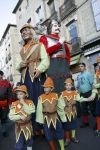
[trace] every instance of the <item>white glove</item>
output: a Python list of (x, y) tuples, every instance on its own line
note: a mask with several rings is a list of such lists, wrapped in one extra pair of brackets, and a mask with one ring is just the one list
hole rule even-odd
[(59, 41), (62, 45), (65, 41), (65, 37), (60, 37)]

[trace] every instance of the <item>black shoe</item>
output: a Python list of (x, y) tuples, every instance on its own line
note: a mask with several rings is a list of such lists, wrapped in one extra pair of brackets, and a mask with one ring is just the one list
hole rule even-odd
[(3, 132), (3, 136), (6, 137), (10, 136), (9, 135), (7, 132)]
[(76, 138), (71, 138), (71, 140), (72, 142), (77, 144), (78, 142), (79, 144), (79, 140)]
[(67, 139), (64, 144), (64, 147), (67, 147), (70, 143), (69, 139), (68, 141)]
[(85, 128), (89, 126), (89, 123), (85, 123), (81, 125), (80, 124), (80, 128)]
[(100, 136), (100, 130), (96, 130), (94, 135), (97, 137)]

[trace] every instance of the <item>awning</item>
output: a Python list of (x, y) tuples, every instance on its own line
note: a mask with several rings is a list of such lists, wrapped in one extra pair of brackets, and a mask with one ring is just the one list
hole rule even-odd
[(78, 63), (79, 63), (80, 58), (81, 54), (78, 54), (78, 55), (71, 57), (71, 61), (70, 65), (74, 65)]

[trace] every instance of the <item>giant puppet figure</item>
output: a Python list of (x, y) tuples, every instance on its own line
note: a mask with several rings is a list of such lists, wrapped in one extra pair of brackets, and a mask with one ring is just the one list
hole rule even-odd
[[(37, 106), (38, 96), (41, 94), (42, 90), (42, 86), (46, 78), (45, 76), (45, 72), (49, 65), (49, 61), (48, 56), (45, 49), (44, 45), (38, 42), (33, 40), (35, 33), (32, 26), (29, 24), (25, 24), (21, 29), (20, 31), (22, 38), (24, 42), (24, 44), (20, 52), (21, 59), (22, 59), (20, 64), (19, 65), (19, 69), (21, 73), (22, 83), (23, 83), (27, 86), (28, 92), (28, 98), (34, 101), (35, 107)], [(32, 122), (34, 126), (34, 124), (35, 118), (33, 116), (33, 119), (34, 121)]]
[(49, 54), (50, 58), (50, 66), (47, 72), (47, 75), (53, 79), (54, 80), (55, 88), (55, 92), (60, 93), (63, 89), (64, 91), (64, 82), (67, 77), (70, 77), (70, 71), (69, 67), (70, 61), (70, 51), (68, 47), (67, 43), (64, 43), (65, 39), (64, 37), (60, 37), (59, 34), (60, 34), (60, 30), (58, 22), (54, 20), (52, 20), (47, 28), (48, 36), (44, 35), (40, 37), (40, 43), (41, 41), (44, 45), (48, 54)]

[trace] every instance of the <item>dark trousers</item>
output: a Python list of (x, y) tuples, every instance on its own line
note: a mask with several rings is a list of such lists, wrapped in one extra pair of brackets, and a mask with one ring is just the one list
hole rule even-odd
[(2, 109), (1, 107), (0, 109), (0, 117), (2, 128), (2, 133), (7, 132), (7, 118), (8, 112), (8, 108)]
[(56, 123), (56, 127), (55, 129), (52, 123), (51, 124), (49, 128), (46, 121), (44, 125), (44, 130), (46, 138), (48, 141), (51, 141), (55, 138), (57, 138), (57, 140), (60, 140), (64, 138), (64, 133), (61, 122), (60, 122), (58, 119)]
[[(95, 117), (96, 105), (95, 99), (94, 101), (86, 102), (82, 102), (81, 105), (81, 112), (83, 116), (88, 115), (89, 115), (89, 110), (91, 112), (94, 117)], [(84, 96), (82, 97), (87, 98), (91, 96), (92, 92), (93, 91), (89, 91), (89, 92), (79, 94), (81, 95), (79, 96)]]
[(23, 150), (24, 146), (31, 147), (32, 147), (33, 143), (33, 139), (31, 138), (27, 140), (26, 140), (24, 135), (22, 131), (21, 133), (18, 141), (16, 144), (16, 150)]
[(55, 86), (54, 91), (57, 92), (59, 94), (64, 90), (65, 90), (64, 82), (66, 78), (71, 77), (69, 66), (68, 61), (67, 63), (67, 59), (61, 58), (51, 58), (50, 61), (50, 65), (47, 71), (47, 75), (53, 79), (54, 83), (54, 88)]
[(100, 117), (100, 97), (99, 99), (98, 95), (96, 95), (96, 116), (99, 117)]
[(67, 120), (68, 121), (63, 123), (63, 127), (65, 131), (76, 130), (77, 126), (77, 118), (75, 117), (76, 118), (72, 118), (71, 121)]

